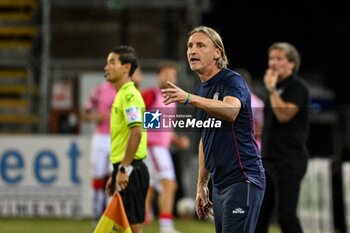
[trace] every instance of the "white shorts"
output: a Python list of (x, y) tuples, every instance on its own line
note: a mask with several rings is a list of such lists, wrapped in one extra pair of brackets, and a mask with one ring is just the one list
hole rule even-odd
[(154, 188), (158, 191), (162, 191), (162, 187), (160, 183), (160, 180), (164, 179), (171, 180), (175, 180), (176, 178), (173, 162), (171, 155), (171, 154), (168, 148), (161, 146), (149, 146), (148, 149), (148, 155), (145, 160), (145, 162), (148, 167), (150, 175), (150, 186)]
[(97, 178), (102, 178), (106, 176), (112, 172), (113, 168), (111, 163), (109, 159), (110, 153), (110, 137), (109, 135), (97, 134), (95, 133), (92, 138), (91, 141), (91, 160), (90, 158), (91, 173), (92, 177)]

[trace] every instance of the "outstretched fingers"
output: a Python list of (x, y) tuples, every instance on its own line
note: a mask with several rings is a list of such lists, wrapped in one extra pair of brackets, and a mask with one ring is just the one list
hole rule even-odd
[(169, 88), (160, 89), (163, 94), (164, 100), (163, 102), (167, 105), (174, 102), (185, 103), (186, 99), (187, 99), (188, 93), (183, 90), (174, 84), (168, 81), (167, 83), (169, 87)]

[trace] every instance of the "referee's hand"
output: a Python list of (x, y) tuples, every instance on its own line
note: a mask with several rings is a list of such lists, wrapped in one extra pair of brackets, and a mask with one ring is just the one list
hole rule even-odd
[(110, 176), (106, 184), (105, 191), (105, 192), (108, 196), (112, 196), (113, 195), (112, 184), (112, 176)]
[(126, 173), (124, 173), (118, 172), (116, 178), (116, 191), (119, 191), (117, 192), (124, 190), (128, 186), (129, 180), (129, 175)]

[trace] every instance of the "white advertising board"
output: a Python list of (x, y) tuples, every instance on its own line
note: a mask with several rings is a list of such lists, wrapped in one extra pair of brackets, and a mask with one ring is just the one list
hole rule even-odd
[(302, 182), (299, 200), (298, 211), (302, 226), (305, 233), (334, 233), (333, 220), (332, 189), (331, 176), (331, 159), (314, 158), (309, 160), (307, 172)]
[(347, 230), (346, 232), (350, 232), (350, 162), (344, 162), (342, 165), (342, 173), (343, 187), (344, 209), (345, 215), (345, 219)]
[(64, 136), (51, 136), (47, 135), (37, 136), (0, 136), (0, 216), (36, 216), (59, 217), (78, 217), (76, 218), (91, 216), (91, 195), (89, 167), (90, 156), (89, 158), (90, 137)]

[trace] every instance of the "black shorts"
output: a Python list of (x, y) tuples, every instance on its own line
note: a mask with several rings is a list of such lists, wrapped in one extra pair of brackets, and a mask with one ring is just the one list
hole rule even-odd
[[(144, 222), (145, 214), (145, 202), (150, 178), (147, 166), (145, 164), (142, 160), (135, 160), (132, 162), (133, 170), (129, 177), (129, 183), (126, 189), (120, 192), (121, 197), (122, 197), (125, 210), (130, 224), (138, 224)], [(116, 176), (118, 169), (119, 163), (113, 164), (112, 187), (113, 191), (115, 190)]]

